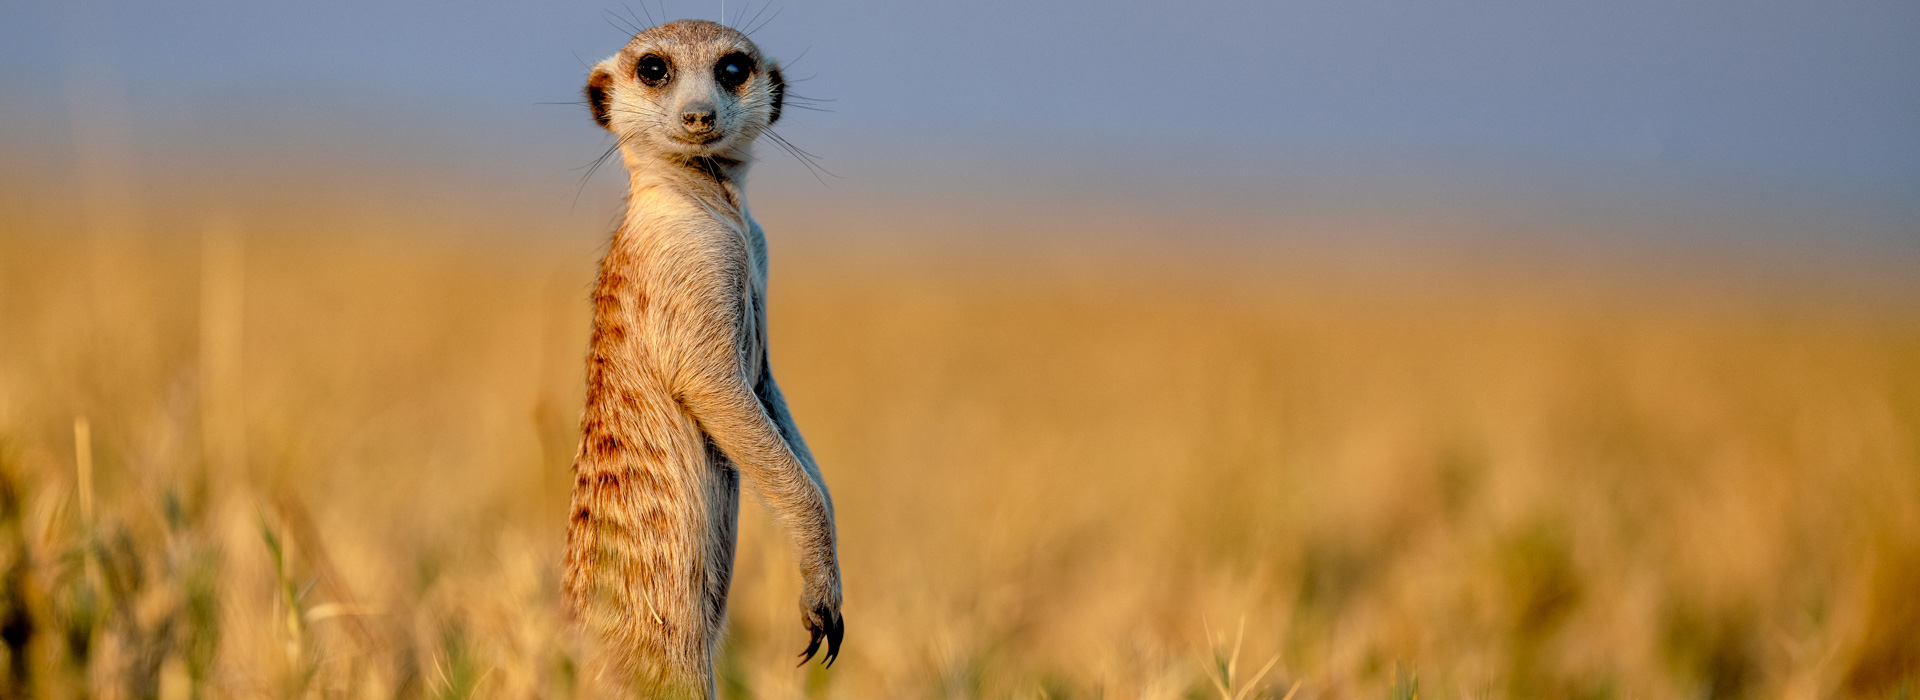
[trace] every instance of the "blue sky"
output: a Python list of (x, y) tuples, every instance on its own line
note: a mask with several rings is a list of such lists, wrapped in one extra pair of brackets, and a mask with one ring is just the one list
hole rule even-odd
[[(754, 38), (789, 65), (799, 93), (830, 100), (828, 113), (796, 112), (785, 134), (858, 178), (862, 162), (973, 163), (1009, 171), (1133, 171), (1226, 173), (1235, 178), (1447, 179), (1453, 172), (1508, 173), (1519, 183), (1545, 172), (1570, 184), (1645, 181), (1650, 190), (1684, 182), (1722, 191), (1837, 193), (1888, 212), (1911, 212), (1920, 192), (1920, 3), (1868, 1), (1523, 2), (1400, 0), (1281, 2), (817, 2), (774, 0)], [(567, 169), (596, 154), (603, 139), (578, 107), (540, 103), (574, 101), (587, 64), (623, 44), (622, 17), (721, 17), (719, 0), (603, 2), (24, 2), (0, 4), (0, 140), (52, 143), (67, 138), (74, 113), (105, 98), (123, 111), (134, 141), (149, 149), (362, 148), (402, 160), (422, 140), (449, 152), (483, 149), (497, 162)], [(733, 0), (724, 6), (731, 23), (763, 7)], [(15, 153), (57, 158), (58, 149), (15, 147)], [(775, 177), (802, 177), (798, 167), (782, 166)]]

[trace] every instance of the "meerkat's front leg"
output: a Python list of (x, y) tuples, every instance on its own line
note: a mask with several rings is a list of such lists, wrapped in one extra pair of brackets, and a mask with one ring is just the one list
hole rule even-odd
[(807, 473), (825, 499), (829, 518), (834, 514), (831, 496), (819, 471), (817, 463), (804, 440), (780, 390), (771, 373), (769, 363), (763, 362), (760, 372), (760, 383), (756, 388), (756, 392), (769, 416)]
[[(831, 525), (833, 518), (831, 495), (814, 459), (788, 409), (783, 396), (763, 356), (759, 385), (756, 392), (764, 408), (824, 501), (827, 520)], [(811, 595), (803, 603), (804, 621), (811, 634), (809, 646), (801, 653), (802, 664), (812, 658), (824, 636), (827, 641), (826, 665), (830, 666), (836, 658), (843, 631), (843, 620), (839, 613), (840, 590), (836, 565), (834, 581), (822, 583), (817, 595)], [(831, 615), (826, 615), (826, 609), (822, 604), (830, 598), (833, 602)], [(830, 554), (837, 550), (828, 548)]]
[[(844, 631), (840, 574), (836, 551), (836, 536), (830, 496), (785, 410), (785, 402), (764, 372), (761, 385), (771, 388), (774, 401), (766, 404), (747, 376), (745, 350), (737, 340), (745, 336), (743, 324), (752, 322), (738, 299), (738, 292), (748, 287), (732, 275), (710, 275), (705, 279), (720, 282), (692, 296), (705, 306), (704, 313), (689, 315), (705, 320), (687, 337), (691, 340), (679, 396), (701, 428), (760, 493), (796, 541), (804, 582), (802, 618), (812, 637), (801, 662), (811, 659), (824, 638), (826, 642), (826, 664), (836, 659)], [(745, 266), (726, 261), (717, 266), (746, 272)]]

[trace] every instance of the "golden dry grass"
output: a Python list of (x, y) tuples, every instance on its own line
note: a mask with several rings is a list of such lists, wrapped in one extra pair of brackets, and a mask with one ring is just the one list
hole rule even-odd
[[(1920, 310), (1913, 296), (1804, 295), (1753, 284), (1708, 293), (1556, 274), (1425, 274), (1393, 267), (1332, 275), (1307, 264), (1171, 262), (1123, 255), (1021, 263), (909, 251), (864, 258), (826, 244), (798, 250), (775, 237), (774, 363), (834, 489), (843, 540), (849, 626), (847, 650), (833, 670), (798, 669), (797, 576), (781, 535), (757, 507), (747, 507), (728, 646), (718, 665), (725, 697), (964, 698), (1481, 698), (1910, 697), (1920, 673)], [(10, 693), (60, 697), (567, 697), (574, 667), (557, 608), (557, 564), (580, 390), (590, 247), (457, 239), (344, 226), (322, 236), (216, 224), (203, 235), (94, 239), (16, 216), (0, 227), (0, 626)]]

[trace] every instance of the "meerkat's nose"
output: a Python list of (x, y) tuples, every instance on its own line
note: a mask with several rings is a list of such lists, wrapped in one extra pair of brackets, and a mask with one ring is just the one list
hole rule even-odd
[(696, 108), (683, 111), (682, 116), (683, 128), (691, 133), (704, 133), (712, 130), (714, 126), (715, 116), (713, 109), (701, 109)]

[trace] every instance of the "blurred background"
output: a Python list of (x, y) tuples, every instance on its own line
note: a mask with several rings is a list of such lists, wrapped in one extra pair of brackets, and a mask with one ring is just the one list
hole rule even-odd
[(611, 143), (578, 102), (587, 67), (662, 18), (707, 18), (748, 30), (817, 110), (789, 109), (776, 131), (812, 159), (764, 147), (750, 181), (754, 213), (771, 237), (773, 363), (835, 493), (847, 580), (848, 648), (833, 670), (795, 669), (798, 579), (782, 531), (748, 506), (720, 683), (723, 697), (1568, 698), (1912, 697), (1920, 677), (1920, 5), (1898, 2), (1488, 3), (1484, 2), (952, 3), (636, 0), (626, 3), (130, 3), (24, 1), (0, 5), (0, 632), (8, 697), (564, 697), (575, 693), (575, 652), (558, 609), (558, 569), (594, 266), (622, 206), (623, 173), (588, 167)]

